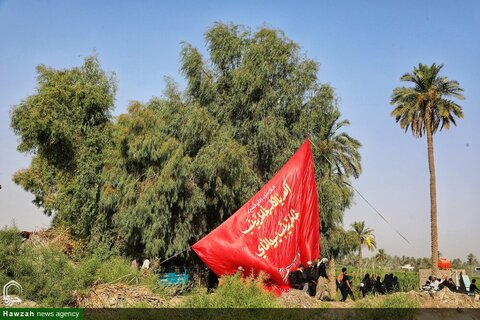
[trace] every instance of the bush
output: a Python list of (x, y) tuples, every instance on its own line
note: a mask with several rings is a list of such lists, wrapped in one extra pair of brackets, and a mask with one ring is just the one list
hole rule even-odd
[(101, 261), (97, 256), (93, 256), (80, 261), (76, 266), (75, 271), (73, 276), (77, 285), (77, 291), (82, 291), (87, 288), (91, 286), (98, 281), (96, 274), (98, 269), (100, 269)]
[(26, 299), (35, 301), (41, 305), (60, 307), (71, 302), (71, 294), (73, 290), (77, 289), (78, 285), (75, 280), (75, 268), (72, 262), (61, 251), (48, 247), (34, 247), (26, 245), (23, 254), (17, 258), (15, 263), (14, 278), (17, 281), (23, 286), (23, 294)]
[(0, 229), (0, 284), (3, 284), (10, 280), (14, 279), (22, 285), (23, 289), (23, 299), (32, 300), (44, 306), (55, 306), (60, 307), (71, 302), (72, 291), (77, 290), (92, 283), (94, 272), (87, 270), (84, 272), (79, 272), (72, 261), (59, 249), (53, 248), (49, 246), (36, 246), (26, 243), (22, 244), (22, 238), (18, 230), (14, 227)]
[(280, 307), (272, 293), (265, 291), (261, 280), (257, 280), (250, 278), (242, 279), (237, 275), (233, 276), (227, 276), (221, 277), (224, 281), (223, 285), (219, 286), (217, 290), (211, 294), (207, 294), (206, 290), (202, 289), (192, 293), (186, 300), (183, 307), (200, 308), (271, 308)]
[(405, 272), (399, 272), (397, 275), (399, 279), (400, 287), (400, 291), (407, 292), (411, 291), (412, 290), (417, 290), (420, 288), (418, 272), (409, 272), (403, 271)]
[(163, 287), (159, 286), (157, 277), (148, 273), (143, 273), (130, 269), (130, 263), (126, 258), (116, 257), (105, 260), (101, 258), (104, 254), (99, 251), (82, 259), (78, 256), (75, 262), (59, 248), (48, 244), (39, 246), (28, 242), (22, 243), (22, 237), (17, 229), (11, 227), (0, 230), (0, 286), (13, 279), (20, 283), (23, 288), (23, 298), (37, 302), (40, 306), (53, 307), (61, 307), (73, 303), (73, 292), (81, 293), (96, 283), (122, 282), (128, 284), (144, 284), (159, 293), (164, 291)]
[[(149, 271), (144, 272), (137, 270), (133, 270), (128, 259), (120, 257), (113, 257), (103, 263), (96, 255), (86, 264), (89, 264), (91, 268), (97, 268), (95, 272), (95, 281), (99, 283), (109, 283), (140, 284), (149, 287), (152, 291), (158, 295), (165, 296), (171, 295), (165, 286), (159, 284), (158, 277)], [(83, 267), (88, 270), (88, 266)]]
[(3, 284), (6, 278), (12, 278), (14, 273), (14, 267), (16, 259), (20, 256), (21, 252), (22, 237), (19, 232), (15, 227), (4, 227), (0, 232), (0, 281), (1, 279)]
[(98, 268), (96, 272), (96, 276), (97, 280), (101, 283), (123, 283), (128, 284), (134, 282), (138, 274), (138, 270), (133, 270), (130, 266), (130, 262), (125, 258), (117, 257), (113, 257), (106, 261), (99, 264)]

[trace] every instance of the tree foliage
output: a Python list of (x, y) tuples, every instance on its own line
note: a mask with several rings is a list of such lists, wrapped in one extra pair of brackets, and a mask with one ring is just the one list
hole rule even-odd
[(91, 227), (91, 222), (98, 212), (98, 199), (100, 188), (99, 175), (102, 169), (103, 151), (109, 139), (108, 128), (110, 121), (110, 112), (113, 107), (116, 88), (115, 75), (104, 73), (95, 57), (88, 57), (82, 66), (66, 70), (58, 70), (41, 65), (37, 67), (37, 86), (36, 93), (30, 96), (12, 109), (11, 126), (20, 140), (18, 151), (34, 154), (29, 168), (17, 172), (14, 176), (14, 181), (35, 196), (34, 203), (43, 209), (46, 214), (54, 216), (54, 224), (68, 224), (74, 233), (88, 238)]
[[(331, 258), (336, 258), (354, 251), (358, 241), (350, 237), (344, 237), (347, 232), (341, 227), (345, 210), (350, 207), (354, 194), (350, 179), (359, 177), (362, 169), (359, 150), (361, 144), (340, 129), (349, 124), (346, 120), (340, 121), (340, 112), (335, 105), (331, 104), (325, 106), (319, 116), (319, 122), (317, 134), (312, 139), (315, 145), (314, 150), (315, 166), (317, 178), (317, 185), (319, 196), (319, 204), (321, 209), (322, 255)], [(343, 240), (348, 239), (348, 244)]]
[(113, 142), (107, 152), (108, 154), (102, 175), (104, 184), (101, 196), (101, 225), (106, 232), (98, 232), (103, 236), (108, 235), (109, 230), (114, 230), (113, 241), (120, 246), (120, 251), (132, 255), (141, 252), (150, 256), (163, 256), (182, 251), (207, 232), (217, 226), (223, 219), (236, 210), (259, 185), (257, 178), (252, 169), (252, 164), (244, 147), (238, 143), (200, 106), (184, 104), (176, 98), (170, 97), (164, 100), (154, 99), (144, 105), (137, 102), (130, 105), (128, 114), (121, 115), (114, 129)]
[[(87, 58), (82, 67), (65, 70), (55, 70), (39, 66), (38, 92), (13, 109), (12, 125), (21, 142), (18, 150), (35, 153), (31, 167), (15, 174), (15, 181), (36, 195), (35, 203), (54, 216), (55, 223), (72, 225), (76, 234), (90, 241), (91, 246), (132, 256), (166, 256), (183, 250), (217, 226), (234, 212), (280, 169), (307, 137), (312, 141), (322, 220), (322, 233), (340, 241), (338, 225), (342, 222), (343, 211), (350, 205), (353, 195), (348, 179), (360, 175), (360, 143), (340, 130), (349, 123), (342, 121), (335, 92), (330, 85), (320, 83), (317, 77), (318, 64), (304, 55), (298, 46), (280, 31), (264, 28), (254, 31), (241, 26), (216, 23), (205, 34), (208, 56), (203, 58), (198, 49), (184, 42), (181, 51), (181, 70), (188, 84), (183, 92), (179, 91), (173, 81), (168, 81), (164, 96), (145, 103), (132, 102), (126, 113), (111, 121), (109, 113), (113, 104), (115, 88), (114, 78), (101, 70), (95, 58)], [(330, 246), (336, 252), (339, 242)]]
[(209, 63), (200, 55), (199, 51), (188, 44), (183, 44), (182, 55), (182, 70), (187, 80), (187, 100), (203, 105), (220, 124), (228, 129), (236, 140), (247, 148), (248, 153), (252, 157), (257, 174), (266, 182), (285, 163), (307, 136), (309, 132), (313, 132), (319, 120), (322, 104), (332, 104), (334, 97), (333, 90), (327, 85), (318, 84), (317, 77), (318, 65), (312, 60), (306, 58), (301, 55), (299, 46), (288, 39), (280, 31), (263, 28), (254, 33), (243, 27), (217, 23), (206, 34), (207, 49), (210, 59)]
[(333, 258), (341, 257), (346, 255), (356, 250), (359, 246), (359, 242), (355, 232), (352, 230), (344, 230), (341, 226), (337, 226), (329, 229), (329, 231), (325, 233), (322, 233), (322, 246), (321, 250), (323, 256), (327, 256)]
[(342, 222), (344, 210), (350, 206), (354, 194), (348, 182), (350, 177), (358, 177), (361, 172), (359, 149), (361, 145), (358, 141), (340, 130), (350, 123), (346, 120), (340, 120), (338, 101), (331, 86), (320, 83), (317, 78), (318, 64), (302, 55), (299, 46), (286, 38), (282, 32), (263, 28), (254, 33), (247, 29), (234, 25), (216, 24), (206, 34), (207, 49), (210, 55), (210, 63), (207, 63), (198, 50), (185, 43), (182, 52), (182, 70), (187, 79), (187, 94), (188, 100), (204, 105), (213, 116), (233, 133), (233, 137), (246, 147), (254, 162), (255, 170), (265, 183), (285, 162), (306, 137), (310, 137), (313, 145), (320, 206), (322, 213), (322, 232), (327, 233), (329, 228), (333, 228)]
[[(395, 105), (392, 115), (403, 129), (407, 132), (410, 129), (413, 135), (417, 137), (421, 137), (426, 133), (427, 129), (434, 133), (438, 130), (449, 129), (451, 124), (457, 125), (455, 118), (463, 118), (463, 112), (461, 106), (451, 99), (454, 98), (464, 100), (463, 90), (457, 81), (439, 75), (443, 65), (437, 65), (434, 63), (430, 66), (422, 64), (414, 68), (413, 72), (404, 74), (400, 80), (413, 83), (413, 87), (399, 87), (394, 89), (391, 100), (391, 104)], [(426, 127), (430, 123), (429, 128)]]

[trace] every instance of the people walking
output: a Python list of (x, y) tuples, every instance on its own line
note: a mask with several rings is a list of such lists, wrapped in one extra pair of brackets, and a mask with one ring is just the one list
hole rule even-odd
[(347, 268), (343, 267), (342, 269), (342, 273), (337, 277), (337, 284), (340, 290), (342, 295), (342, 299), (339, 301), (345, 302), (349, 294), (351, 296), (352, 300), (356, 300), (355, 299), (351, 285), (352, 278), (347, 274)]
[(307, 263), (307, 268), (305, 271), (305, 279), (308, 285), (307, 292), (311, 297), (315, 296), (316, 292), (317, 281), (318, 277), (316, 277), (316, 273), (317, 273), (315, 268), (313, 262), (309, 261)]

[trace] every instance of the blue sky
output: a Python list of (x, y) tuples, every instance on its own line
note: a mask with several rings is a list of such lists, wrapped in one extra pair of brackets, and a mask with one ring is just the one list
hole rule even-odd
[(442, 74), (459, 81), (465, 91), (466, 100), (461, 102), (466, 117), (454, 128), (434, 136), (437, 177), (440, 250), (447, 257), (464, 259), (470, 251), (480, 258), (479, 206), (478, 202), (480, 174), (480, 135), (476, 129), (480, 116), (480, 2), (476, 1), (229, 1), (98, 1), (0, 1), (0, 182), (0, 225), (10, 224), (13, 219), (22, 230), (45, 226), (50, 222), (31, 202), (32, 196), (22, 190), (11, 181), (12, 173), (29, 165), (29, 156), (16, 152), (17, 141), (9, 125), (9, 109), (35, 91), (35, 65), (42, 64), (58, 68), (66, 68), (81, 64), (84, 57), (96, 52), (104, 69), (116, 73), (118, 86), (115, 115), (125, 112), (129, 100), (146, 101), (161, 94), (164, 87), (164, 76), (171, 76), (183, 85), (183, 80), (179, 72), (180, 43), (185, 40), (205, 52), (203, 33), (216, 21), (246, 25), (253, 29), (264, 26), (280, 29), (291, 39), (300, 45), (307, 56), (320, 62), (319, 79), (332, 85), (341, 99), (341, 114), (352, 123), (347, 132), (362, 142), (363, 174), (355, 183), (356, 188), (399, 230), (409, 239), (412, 245), (407, 245), (358, 196), (354, 206), (345, 214), (345, 227), (355, 220), (365, 220), (367, 225), (375, 229), (379, 246), (391, 254), (414, 256), (428, 256), (430, 251), (429, 216), (429, 188), (426, 142), (403, 132), (389, 115), (392, 108), (389, 104), (392, 88), (401, 85), (399, 78), (420, 62), (429, 64), (433, 62), (446, 64)]

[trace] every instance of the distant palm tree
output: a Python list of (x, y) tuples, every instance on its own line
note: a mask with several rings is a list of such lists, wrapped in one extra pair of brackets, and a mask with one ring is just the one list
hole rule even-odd
[(365, 228), (365, 221), (359, 221), (351, 224), (352, 229), (354, 230), (358, 238), (359, 247), (358, 248), (358, 261), (359, 271), (361, 274), (362, 266), (362, 261), (363, 257), (362, 252), (362, 248), (365, 247), (370, 251), (376, 250), (376, 241), (375, 236), (373, 233), (374, 230), (370, 228)]
[(469, 253), (467, 257), (467, 263), (469, 267), (470, 271), (470, 274), (473, 274), (474, 266), (478, 264), (478, 261), (476, 257), (473, 253)]
[(432, 273), (438, 274), (438, 242), (437, 219), (436, 186), (436, 179), (434, 161), (433, 134), (440, 130), (449, 128), (451, 124), (456, 124), (455, 117), (459, 118), (463, 118), (463, 114), (461, 106), (454, 102), (451, 98), (464, 99), (463, 91), (458, 82), (438, 75), (443, 66), (434, 64), (430, 66), (422, 64), (414, 68), (412, 73), (406, 73), (399, 80), (413, 83), (414, 87), (397, 87), (393, 91), (391, 102), (395, 107), (391, 114), (406, 132), (410, 129), (412, 133), (415, 137), (421, 137), (426, 134), (427, 142), (430, 179), (431, 225), (431, 251)]
[(388, 255), (386, 253), (384, 249), (379, 249), (377, 253), (374, 258), (376, 262), (378, 262), (380, 264), (384, 264), (388, 259)]
[(468, 265), (473, 265), (477, 263), (478, 263), (477, 260), (476, 256), (472, 253), (469, 253), (467, 257), (467, 261)]

